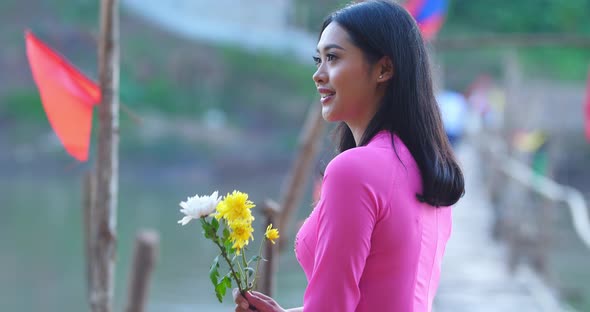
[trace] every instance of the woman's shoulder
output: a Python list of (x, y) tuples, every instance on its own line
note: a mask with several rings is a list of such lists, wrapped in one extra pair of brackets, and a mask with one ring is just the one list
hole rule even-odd
[(359, 169), (365, 166), (365, 164), (374, 160), (375, 156), (375, 151), (370, 150), (366, 147), (356, 147), (347, 150), (338, 154), (329, 162), (327, 170), (332, 169), (332, 170), (353, 169)]
[(326, 175), (330, 174), (342, 177), (367, 178), (367, 177), (395, 175), (401, 171), (405, 172), (416, 168), (415, 162), (410, 152), (403, 142), (396, 136), (393, 145), (391, 140), (378, 142), (365, 146), (353, 148), (345, 151), (339, 154), (331, 160), (326, 168)]
[(392, 167), (393, 158), (396, 156), (387, 150), (373, 148), (369, 146), (363, 146), (350, 149), (339, 154), (331, 160), (326, 168), (326, 175), (336, 175), (341, 177), (354, 178), (360, 178), (370, 176), (372, 172), (385, 171)]

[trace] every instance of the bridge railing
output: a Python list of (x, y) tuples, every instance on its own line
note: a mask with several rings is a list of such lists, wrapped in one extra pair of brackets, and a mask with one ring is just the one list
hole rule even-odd
[(525, 162), (510, 154), (508, 145), (498, 136), (480, 134), (476, 137), (472, 137), (470, 141), (477, 149), (482, 160), (481, 174), (489, 192), (494, 214), (493, 235), (496, 239), (501, 239), (507, 244), (508, 268), (514, 270), (522, 261), (533, 267), (546, 283), (556, 289), (562, 298), (569, 298), (569, 304), (577, 302), (582, 306), (588, 306), (588, 289), (585, 281), (590, 277), (586, 267), (590, 257), (590, 219), (588, 203), (580, 191), (570, 186), (560, 184), (545, 176), (538, 174)]

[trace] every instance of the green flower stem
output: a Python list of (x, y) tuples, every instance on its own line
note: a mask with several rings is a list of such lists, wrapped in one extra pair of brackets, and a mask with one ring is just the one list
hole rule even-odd
[[(242, 259), (244, 267), (244, 269), (248, 267), (247, 260), (246, 262), (245, 250), (243, 250), (242, 253)], [(246, 273), (244, 276), (246, 284), (246, 289), (250, 288), (249, 287), (248, 276)]]
[(262, 248), (266, 240), (264, 237), (263, 240), (260, 245), (259, 252), (259, 258), (257, 261), (256, 269), (254, 277), (253, 288), (254, 289), (256, 289), (256, 287), (258, 280), (258, 274), (259, 266), (261, 258), (262, 252)]
[[(237, 263), (236, 263), (239, 270), (241, 274), (245, 279), (246, 277), (244, 273), (244, 271), (240, 264), (239, 259), (238, 259)], [(246, 285), (244, 287), (244, 291), (248, 290), (247, 289), (247, 282)]]
[(216, 233), (215, 234), (215, 239), (213, 240), (218, 247), (220, 248), (222, 256), (226, 261), (228, 264), (234, 278), (237, 284), (239, 290), (244, 296), (245, 291), (246, 290), (242, 288), (240, 280), (238, 278), (231, 261), (230, 261), (224, 247), (220, 244)]

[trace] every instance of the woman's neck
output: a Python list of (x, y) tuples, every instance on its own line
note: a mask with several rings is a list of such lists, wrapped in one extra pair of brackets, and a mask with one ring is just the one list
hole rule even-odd
[(354, 120), (345, 121), (345, 122), (351, 131), (353, 135), (357, 147), (360, 144), (364, 134), (370, 122), (373, 118), (377, 111), (381, 100), (383, 98), (383, 94), (384, 90), (381, 88), (378, 92), (377, 96), (371, 101), (368, 101), (369, 105), (367, 107), (369, 108), (362, 113), (365, 114)]
[(350, 128), (354, 138), (357, 147), (361, 142), (362, 138), (365, 131), (366, 127), (362, 128), (354, 127), (350, 127), (350, 124), (349, 127)]
[(345, 122), (351, 131), (353, 135), (356, 145), (357, 146), (361, 145), (361, 141), (370, 121), (371, 121), (373, 115), (369, 115), (362, 118), (361, 119), (354, 121), (347, 121)]

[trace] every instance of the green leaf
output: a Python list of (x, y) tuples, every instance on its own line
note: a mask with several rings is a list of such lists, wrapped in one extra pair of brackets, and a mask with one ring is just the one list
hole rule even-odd
[(209, 225), (209, 224), (206, 220), (205, 218), (200, 218), (200, 221), (203, 229), (206, 230), (206, 229)]
[(219, 266), (219, 254), (213, 261), (213, 262), (210, 269), (209, 274), (210, 279), (214, 286), (215, 288), (218, 284), (218, 280), (219, 274), (218, 270)]
[(252, 257), (247, 263), (249, 266), (252, 262), (256, 261), (258, 261), (262, 260), (266, 261), (267, 260), (258, 255), (256, 255)]
[(227, 277), (225, 278), (224, 279), (224, 280), (226, 284), (226, 286), (227, 288), (231, 288), (232, 287), (232, 283), (231, 278)]
[(213, 239), (215, 236), (215, 232), (213, 226), (206, 221), (205, 218), (200, 218), (203, 230), (203, 233), (205, 237), (209, 239)]
[[(229, 239), (224, 241), (224, 246), (227, 254), (234, 254), (235, 252), (235, 251), (232, 247), (233, 243), (232, 245), (231, 239), (230, 241)], [(232, 261), (233, 263), (233, 258)]]
[(232, 272), (230, 271), (223, 277), (227, 277), (231, 278), (232, 276)]
[(230, 235), (230, 232), (228, 228), (226, 227), (224, 227), (222, 240), (225, 242), (226, 241), (227, 241)]
[(217, 298), (218, 298), (219, 302), (222, 302), (224, 296), (225, 296), (227, 288), (231, 288), (231, 279), (226, 276), (215, 286), (215, 290)]
[(211, 224), (212, 226), (212, 228), (216, 234), (217, 230), (218, 232), (219, 227), (219, 223), (217, 219), (216, 218), (212, 218)]
[[(222, 303), (223, 301), (223, 297), (225, 294), (225, 289), (220, 288), (223, 286), (219, 285), (217, 285), (216, 284), (215, 289), (216, 296), (219, 302)], [(222, 293), (223, 291), (223, 295)]]
[(209, 224), (206, 230), (205, 231), (205, 236), (206, 238), (214, 240), (216, 236), (216, 231), (215, 231), (213, 226)]

